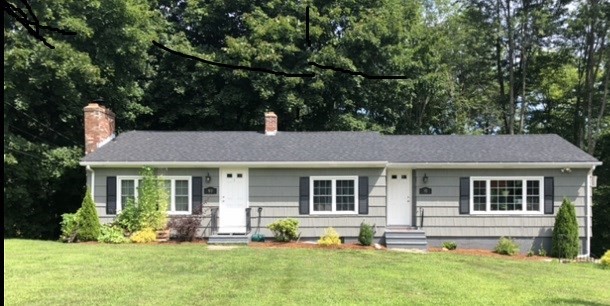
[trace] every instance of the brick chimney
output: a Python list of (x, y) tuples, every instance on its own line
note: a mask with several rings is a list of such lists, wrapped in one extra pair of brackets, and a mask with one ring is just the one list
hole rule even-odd
[(276, 135), (278, 129), (277, 126), (277, 115), (273, 112), (266, 112), (265, 115), (265, 135), (269, 135), (271, 136)]
[(85, 154), (88, 154), (107, 143), (115, 137), (115, 114), (110, 109), (106, 109), (105, 106), (98, 104), (104, 102), (101, 100), (98, 100), (91, 102), (83, 109), (84, 113), (85, 145)]

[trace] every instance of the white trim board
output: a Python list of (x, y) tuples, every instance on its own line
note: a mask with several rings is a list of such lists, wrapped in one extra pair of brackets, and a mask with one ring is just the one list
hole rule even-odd
[(99, 161), (89, 162), (82, 161), (78, 164), (82, 166), (89, 166), (101, 168), (129, 168), (147, 166), (151, 166), (167, 168), (177, 168), (210, 167), (214, 168), (223, 167), (273, 168), (326, 168), (330, 167), (337, 168), (383, 168), (398, 169), (402, 168), (413, 169), (524, 169), (537, 168), (541, 169), (564, 168), (588, 168), (603, 164), (600, 162), (513, 162), (508, 163), (498, 162), (486, 162), (482, 163), (476, 162), (454, 163), (391, 163), (382, 161), (358, 162), (344, 162), (322, 161), (300, 162), (160, 162), (156, 161), (144, 162), (134, 162), (130, 161), (120, 162)]

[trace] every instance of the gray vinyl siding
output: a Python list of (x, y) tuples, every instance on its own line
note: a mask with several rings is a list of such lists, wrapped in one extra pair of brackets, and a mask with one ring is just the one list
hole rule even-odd
[[(101, 168), (95, 169), (94, 167), (95, 177), (94, 200), (99, 218), (102, 223), (108, 223), (113, 221), (117, 215), (106, 215), (106, 182), (108, 176), (138, 176), (140, 172), (141, 168)], [(219, 170), (216, 168), (188, 169), (184, 168), (170, 169), (163, 169), (157, 169), (157, 174), (163, 176), (201, 176), (203, 179), (203, 188), (214, 187), (218, 190), (219, 180)], [(218, 207), (218, 194), (214, 195), (207, 195), (203, 194), (203, 210), (204, 218), (200, 229), (206, 237), (210, 235), (210, 207)], [(87, 187), (91, 188), (91, 173), (87, 170)], [(210, 184), (205, 182), (205, 178), (208, 172), (211, 178)]]
[[(460, 238), (467, 239), (477, 237), (495, 237), (508, 236), (522, 239), (545, 238), (551, 237), (555, 218), (564, 197), (572, 201), (575, 205), (579, 229), (579, 234), (581, 238), (585, 236), (585, 210), (587, 169), (572, 169), (572, 173), (563, 173), (558, 169), (505, 169), (501, 170), (441, 169), (427, 170), (421, 169), (416, 171), (416, 190), (422, 187), (429, 187), (433, 190), (431, 195), (416, 194), (417, 208), (424, 208), (424, 229), (428, 237), (440, 240), (445, 239)], [(554, 215), (473, 215), (460, 215), (458, 210), (459, 190), (459, 178), (473, 176), (533, 176), (554, 177)], [(428, 183), (423, 185), (422, 178), (424, 174), (428, 176)]]
[[(319, 238), (327, 227), (334, 227), (341, 236), (348, 238), (358, 237), (360, 222), (365, 221), (378, 227), (376, 236), (381, 237), (386, 220), (385, 216), (386, 208), (386, 189), (385, 168), (364, 168), (362, 169), (249, 169), (249, 196), (250, 200), (249, 204), (252, 209), (252, 230), (256, 231), (258, 220), (257, 207), (263, 207), (260, 220), (261, 224), (260, 231), (267, 237), (273, 237), (272, 233), (265, 226), (279, 219), (288, 217), (297, 218), (300, 222), (301, 239), (308, 240)], [(369, 180), (369, 215), (354, 214), (330, 215), (299, 215), (299, 178), (311, 176), (367, 176)]]

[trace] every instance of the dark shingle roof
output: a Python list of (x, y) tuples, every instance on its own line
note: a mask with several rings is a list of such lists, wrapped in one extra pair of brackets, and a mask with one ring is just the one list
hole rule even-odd
[(255, 132), (180, 132), (130, 131), (122, 134), (109, 143), (83, 158), (82, 162), (278, 162), (318, 162), (322, 161), (341, 162), (364, 162), (379, 161), (421, 163), (520, 162), (598, 162), (597, 160), (557, 135), (473, 136), (409, 136), (405, 135), (385, 136), (375, 132), (279, 132), (274, 137)]
[(529, 162), (598, 162), (596, 159), (557, 135), (552, 134), (548, 135), (499, 135), (477, 136), (454, 135), (418, 136), (399, 135), (395, 136), (384, 136), (388, 153), (388, 160), (397, 162), (426, 163), (424, 162), (437, 163), (447, 162), (458, 163), (469, 163), (476, 162), (481, 163), (502, 162), (507, 163), (512, 162), (516, 163)]

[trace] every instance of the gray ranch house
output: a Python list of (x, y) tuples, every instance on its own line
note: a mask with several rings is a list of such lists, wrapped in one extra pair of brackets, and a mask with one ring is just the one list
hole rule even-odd
[(176, 217), (202, 212), (201, 234), (212, 242), (247, 241), (249, 232), (260, 228), (262, 234), (272, 237), (266, 226), (277, 219), (291, 217), (299, 220), (302, 240), (316, 240), (327, 227), (334, 227), (345, 240), (356, 240), (361, 222), (376, 224), (375, 240), (392, 248), (417, 248), (438, 247), (445, 241), (456, 241), (461, 248), (492, 248), (503, 235), (519, 241), (522, 252), (550, 247), (555, 215), (564, 197), (575, 203), (583, 256), (590, 254), (592, 189), (596, 182), (593, 172), (599, 161), (556, 135), (433, 136), (385, 135), (374, 132), (283, 132), (277, 130), (277, 116), (273, 113), (265, 113), (265, 132), (188, 132), (132, 131), (115, 136), (115, 117), (111, 111), (94, 102), (84, 107), (86, 155), (79, 163), (87, 169), (87, 186), (91, 189), (101, 222), (112, 222), (129, 197), (137, 197), (140, 170), (144, 166), (154, 167), (167, 181), (171, 196), (170, 215)]

